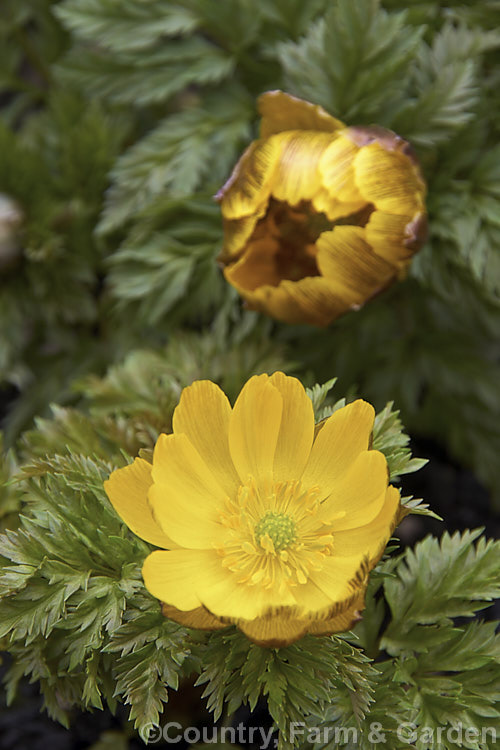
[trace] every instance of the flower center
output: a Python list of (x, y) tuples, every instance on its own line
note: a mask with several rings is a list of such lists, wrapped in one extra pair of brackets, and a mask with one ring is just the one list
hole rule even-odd
[(315, 243), (321, 233), (332, 228), (333, 224), (327, 218), (325, 214), (312, 211), (310, 206), (304, 202), (293, 208), (286, 203), (271, 199), (267, 216), (269, 229), (280, 245), (275, 257), (276, 266), (281, 278), (296, 280), (306, 277), (317, 276), (319, 272), (316, 261), (316, 251)]
[(258, 223), (249, 241), (249, 247), (253, 247), (253, 241), (270, 240), (266, 262), (262, 267), (263, 275), (259, 283), (275, 285), (283, 280), (297, 281), (306, 278), (320, 275), (316, 257), (318, 252), (316, 242), (322, 233), (331, 230), (337, 225), (345, 224), (364, 227), (374, 209), (371, 203), (356, 213), (330, 220), (325, 213), (316, 210), (310, 201), (302, 201), (294, 207), (286, 202), (271, 198), (265, 215)]
[(257, 585), (274, 592), (277, 601), (287, 599), (290, 589), (306, 583), (312, 571), (323, 569), (325, 559), (332, 554), (333, 544), (332, 527), (318, 513), (321, 507), (318, 497), (318, 487), (303, 488), (300, 481), (265, 482), (257, 483), (251, 478), (240, 487), (234, 497), (228, 497), (220, 516), (220, 521), (227, 531), (225, 541), (216, 549), (221, 558), (222, 566), (232, 572), (240, 583), (252, 586)]
[(297, 539), (296, 526), (295, 521), (287, 514), (268, 511), (255, 526), (254, 533), (256, 541), (263, 549), (267, 549), (265, 536), (272, 541), (275, 552), (278, 552), (290, 546)]

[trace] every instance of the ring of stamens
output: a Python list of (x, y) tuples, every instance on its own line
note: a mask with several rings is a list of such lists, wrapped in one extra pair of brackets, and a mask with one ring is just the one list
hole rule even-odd
[(240, 486), (235, 497), (227, 498), (225, 506), (220, 515), (220, 523), (226, 527), (225, 540), (216, 546), (223, 566), (234, 573), (239, 584), (258, 585), (276, 592), (277, 600), (290, 595), (291, 588), (308, 582), (311, 573), (324, 567), (326, 557), (332, 554), (333, 545), (332, 526), (318, 512), (321, 507), (318, 487), (303, 488), (300, 481), (293, 481), (256, 483), (251, 476), (247, 482)]

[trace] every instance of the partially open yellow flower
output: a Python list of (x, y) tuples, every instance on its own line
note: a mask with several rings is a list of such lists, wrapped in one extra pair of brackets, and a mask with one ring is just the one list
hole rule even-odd
[(249, 306), (288, 323), (308, 323), (323, 326), (349, 310), (357, 308), (402, 275), (412, 256), (420, 248), (426, 232), (425, 185), (408, 143), (389, 130), (377, 127), (347, 127), (320, 107), (278, 91), (270, 91), (259, 97), (259, 109), (262, 116), (261, 137), (250, 145), (237, 164), (230, 178), (218, 194), (224, 221), (224, 247), (220, 256), (226, 278), (246, 300)]
[(163, 549), (152, 552), (144, 562), (143, 575), (146, 588), (164, 603), (165, 616), (193, 628), (216, 629), (235, 623), (252, 641), (265, 646), (285, 646), (307, 633), (324, 634), (347, 630), (360, 618), (369, 572), (380, 558), (400, 515), (400, 492), (388, 483), (388, 468), (384, 454), (369, 448), (374, 419), (374, 407), (359, 399), (315, 426), (312, 404), (299, 380), (279, 373), (252, 377), (243, 388), (233, 408), (218, 386), (209, 381), (197, 381), (184, 390), (173, 418), (173, 434), (160, 436), (155, 447), (152, 465), (138, 457), (131, 465), (113, 472), (104, 487), (115, 509), (134, 534)]

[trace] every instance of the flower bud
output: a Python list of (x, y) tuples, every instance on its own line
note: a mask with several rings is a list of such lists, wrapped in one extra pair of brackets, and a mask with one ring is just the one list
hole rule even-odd
[(262, 115), (261, 137), (250, 145), (239, 160), (231, 176), (216, 197), (220, 201), (224, 225), (224, 245), (220, 258), (226, 279), (236, 288), (251, 309), (259, 310), (285, 322), (325, 326), (351, 309), (356, 309), (404, 274), (413, 254), (419, 249), (426, 236), (425, 186), (418, 164), (408, 143), (394, 133), (381, 127), (346, 126), (318, 106), (274, 90), (259, 97), (259, 108)]

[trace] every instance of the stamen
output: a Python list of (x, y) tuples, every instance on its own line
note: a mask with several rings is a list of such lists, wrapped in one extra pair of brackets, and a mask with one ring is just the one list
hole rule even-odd
[[(263, 516), (255, 528), (254, 532), (256, 541), (267, 551), (278, 552), (290, 546), (296, 540), (296, 525), (294, 520), (290, 515), (270, 511)], [(272, 550), (271, 550), (269, 542), (271, 542)]]
[(275, 482), (269, 480), (257, 483), (253, 477), (249, 477), (248, 481), (240, 487), (233, 498), (228, 498), (220, 518), (226, 529), (226, 537), (224, 543), (216, 548), (223, 566), (235, 576), (238, 583), (251, 587), (257, 585), (271, 591), (278, 601), (295, 587), (307, 584), (312, 571), (322, 570), (326, 556), (331, 555), (334, 541), (331, 522), (317, 517), (321, 505), (318, 500), (319, 488), (315, 486), (305, 489), (298, 480)]

